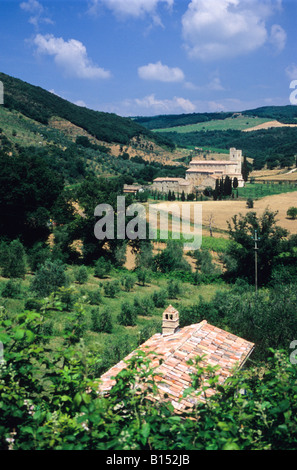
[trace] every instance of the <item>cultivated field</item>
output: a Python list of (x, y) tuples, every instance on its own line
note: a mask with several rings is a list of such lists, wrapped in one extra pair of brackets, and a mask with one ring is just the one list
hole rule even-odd
[(297, 127), (297, 124), (284, 124), (275, 120), (273, 121), (265, 122), (254, 127), (246, 129), (243, 129), (244, 132), (248, 132), (266, 129), (269, 129), (279, 127)]
[(173, 127), (172, 128), (158, 129), (158, 132), (171, 132), (184, 133), (204, 131), (212, 131), (219, 130), (217, 131), (232, 130), (241, 130), (241, 131), (257, 127), (261, 125), (265, 125), (269, 120), (266, 118), (256, 118), (245, 116), (239, 116), (235, 118), (229, 118), (222, 120), (213, 120), (206, 122), (199, 123), (190, 125)]
[[(202, 204), (202, 211), (203, 225), (207, 226), (210, 215), (213, 216), (214, 224), (214, 228), (227, 231), (228, 227), (227, 221), (231, 219), (234, 215), (240, 214), (245, 215), (251, 211), (256, 212), (258, 216), (261, 216), (266, 209), (274, 211), (278, 211), (277, 221), (280, 226), (286, 229), (292, 234), (297, 234), (297, 220), (292, 220), (287, 218), (287, 210), (293, 206), (297, 206), (297, 191), (294, 192), (265, 197), (254, 202), (254, 209), (247, 209), (246, 205), (246, 201), (235, 200), (221, 201), (212, 201), (194, 202), (193, 204)], [(171, 205), (171, 210), (174, 206), (180, 208), (184, 204), (190, 204), (176, 201), (174, 202), (166, 202), (157, 205), (158, 209), (165, 212)], [(173, 221), (172, 231), (178, 230), (178, 225)], [(178, 209), (172, 213), (177, 217), (179, 214)], [(214, 237), (222, 237), (222, 234), (216, 233), (215, 232)]]
[(261, 170), (254, 171), (248, 176), (255, 178), (256, 182), (257, 180), (266, 181), (284, 181), (282, 182), (291, 181), (296, 181), (297, 183), (297, 169), (290, 170), (284, 169), (278, 169), (270, 170), (265, 169)]

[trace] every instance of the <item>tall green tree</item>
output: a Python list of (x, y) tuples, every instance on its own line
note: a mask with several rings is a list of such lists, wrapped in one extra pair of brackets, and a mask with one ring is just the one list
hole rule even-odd
[(13, 240), (18, 238), (26, 245), (32, 245), (37, 241), (46, 240), (50, 232), (49, 223), (53, 207), (63, 189), (63, 179), (58, 173), (50, 169), (46, 162), (42, 159), (34, 155), (9, 156), (0, 152), (0, 215), (0, 238), (5, 238), (9, 240)]
[(277, 213), (266, 209), (260, 218), (255, 212), (251, 212), (244, 216), (241, 215), (232, 217), (232, 220), (228, 222), (229, 234), (232, 242), (229, 246), (226, 253), (225, 260), (227, 271), (226, 275), (232, 279), (241, 278), (246, 278), (250, 283), (254, 283), (255, 273), (255, 263), (254, 259), (255, 245), (254, 238), (256, 230), (259, 239), (257, 256), (258, 260), (258, 275), (259, 285), (264, 285), (268, 283), (271, 277), (272, 270), (280, 254), (287, 249), (286, 237), (288, 236), (288, 231), (277, 225)]
[(248, 180), (249, 175), (250, 171), (246, 156), (244, 156), (244, 160), (242, 166), (242, 176), (244, 181), (247, 182)]
[(19, 240), (15, 240), (8, 244), (2, 243), (0, 247), (0, 264), (2, 268), (2, 274), (4, 277), (19, 278), (24, 278), (26, 273), (26, 255), (25, 250), (22, 244)]
[(66, 274), (64, 265), (59, 261), (54, 261), (54, 262), (47, 260), (44, 264), (40, 266), (33, 279), (32, 280), (30, 288), (38, 297), (47, 297), (52, 293), (58, 290), (60, 287), (67, 286), (68, 282), (68, 279)]

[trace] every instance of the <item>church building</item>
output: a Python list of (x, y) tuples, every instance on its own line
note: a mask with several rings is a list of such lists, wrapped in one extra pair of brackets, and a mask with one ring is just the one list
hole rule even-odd
[(208, 187), (215, 188), (216, 180), (229, 176), (233, 181), (236, 176), (238, 183), (238, 187), (244, 187), (244, 181), (242, 175), (242, 151), (231, 147), (230, 152), (230, 160), (201, 160), (193, 159), (190, 163), (189, 168), (186, 172), (186, 178), (176, 178), (160, 177), (155, 179), (153, 183), (153, 189), (163, 193), (167, 193), (173, 190), (176, 194), (184, 192), (186, 195), (196, 191), (203, 190)]

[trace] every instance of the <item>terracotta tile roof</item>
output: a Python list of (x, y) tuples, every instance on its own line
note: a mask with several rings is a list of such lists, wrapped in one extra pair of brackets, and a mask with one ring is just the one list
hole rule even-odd
[(209, 160), (202, 160), (200, 161), (192, 161), (191, 160), (190, 165), (211, 165), (236, 165), (237, 162), (227, 161), (223, 160), (219, 161)]
[(214, 170), (212, 169), (205, 169), (195, 168), (191, 168), (187, 170), (186, 169), (186, 173), (213, 173)]
[(184, 180), (182, 178), (166, 177), (159, 177), (155, 179), (152, 181), (157, 182), (179, 182)]
[[(195, 373), (195, 367), (187, 364), (190, 359), (194, 360), (198, 356), (205, 356), (201, 365), (219, 366), (217, 373), (220, 385), (234, 372), (235, 368), (242, 366), (254, 349), (254, 344), (223, 330), (208, 324), (206, 320), (200, 323), (188, 326), (178, 330), (175, 334), (165, 336), (160, 334), (156, 334), (138, 348), (146, 353), (152, 361), (151, 366), (155, 368), (156, 378), (155, 378), (159, 394), (154, 400), (164, 399), (164, 394), (167, 394), (177, 412), (193, 406), (197, 400), (204, 400), (200, 395), (199, 399), (193, 395), (183, 398), (183, 393), (191, 384), (190, 374)], [(106, 393), (114, 386), (117, 374), (127, 367), (127, 361), (138, 352), (134, 350), (132, 353), (101, 376), (101, 382), (99, 386), (99, 392)], [(209, 390), (208, 396), (216, 392)], [(160, 364), (161, 357), (163, 362)]]

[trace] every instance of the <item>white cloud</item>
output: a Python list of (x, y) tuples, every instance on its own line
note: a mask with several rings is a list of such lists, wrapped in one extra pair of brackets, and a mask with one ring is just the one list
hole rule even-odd
[(273, 46), (278, 53), (282, 51), (285, 47), (287, 38), (287, 35), (284, 29), (279, 25), (276, 24), (272, 26), (271, 30), (271, 34), (270, 41)]
[(133, 17), (136, 18), (143, 17), (148, 14), (153, 17), (156, 24), (162, 24), (159, 16), (157, 13), (157, 8), (160, 4), (164, 3), (170, 8), (174, 5), (174, 0), (91, 0), (89, 8), (89, 12), (92, 14), (96, 13), (101, 6), (105, 6), (115, 14), (119, 18)]
[(190, 90), (202, 92), (206, 92), (211, 91), (211, 92), (215, 91), (219, 92), (220, 91), (225, 91), (225, 89), (221, 82), (221, 80), (216, 71), (215, 73), (211, 75), (208, 83), (204, 85), (196, 85), (191, 82), (185, 82), (184, 85), (185, 88)]
[(83, 107), (87, 107), (86, 103), (82, 100), (78, 100), (73, 103), (76, 104), (78, 106)]
[(47, 90), (49, 91), (49, 92), (59, 97), (62, 97), (57, 93), (56, 93), (54, 89)]
[(189, 100), (181, 97), (175, 97), (171, 99), (160, 99), (156, 98), (155, 93), (141, 98), (127, 99), (117, 103), (107, 103), (105, 104), (101, 103), (98, 109), (108, 112), (115, 113), (122, 116), (140, 116), (149, 115), (168, 114), (191, 113), (196, 111), (196, 105)]
[(209, 101), (211, 102), (208, 102), (208, 107), (210, 112), (221, 112), (226, 111), (226, 107), (221, 103), (213, 101)]
[[(234, 57), (249, 53), (263, 46), (269, 39), (266, 23), (267, 19), (281, 8), (281, 0), (191, 0), (187, 10), (182, 19), (183, 33), (186, 48), (190, 57), (205, 60), (212, 60), (229, 57)], [(274, 39), (274, 44), (278, 47), (283, 45), (285, 32), (281, 27), (273, 28), (272, 35)]]
[(147, 80), (151, 80), (165, 82), (180, 82), (184, 81), (185, 77), (183, 71), (179, 68), (171, 68), (166, 65), (163, 65), (160, 61), (154, 64), (152, 63), (138, 68), (138, 74), (141, 79)]
[(223, 86), (219, 77), (214, 77), (209, 84), (207, 88), (210, 90), (215, 91), (223, 91), (225, 90)]
[(53, 24), (53, 22), (47, 15), (46, 10), (40, 2), (36, 0), (29, 0), (21, 3), (20, 6), (21, 9), (31, 14), (33, 14), (32, 15), (28, 21), (36, 27), (41, 23), (41, 22), (49, 24)]
[(73, 39), (66, 41), (62, 38), (57, 38), (52, 35), (45, 35), (37, 34), (34, 40), (34, 43), (37, 47), (37, 53), (54, 56), (54, 61), (59, 67), (63, 68), (67, 75), (85, 79), (105, 79), (111, 76), (110, 72), (103, 69), (92, 63), (88, 56), (86, 48), (80, 41)]
[(292, 80), (297, 80), (297, 65), (293, 63), (291, 65), (286, 68), (286, 73), (289, 79)]
[(190, 100), (180, 97), (175, 97), (171, 100), (167, 99), (162, 100), (156, 99), (155, 94), (150, 95), (145, 97), (141, 99), (136, 99), (129, 102), (132, 104), (137, 105), (137, 107), (154, 112), (159, 113), (169, 114), (174, 112), (178, 112), (183, 111), (181, 112), (191, 113), (195, 111), (196, 107)]

